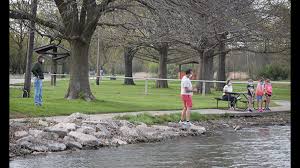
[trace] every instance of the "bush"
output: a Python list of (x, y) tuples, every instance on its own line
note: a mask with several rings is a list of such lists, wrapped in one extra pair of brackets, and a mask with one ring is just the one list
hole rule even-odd
[(174, 64), (168, 64), (167, 66), (167, 70), (168, 78), (175, 79), (179, 78), (178, 77), (178, 69), (176, 65)]
[(156, 63), (152, 63), (152, 62), (148, 64), (148, 72), (157, 74), (158, 72), (158, 64)]
[(263, 68), (259, 71), (258, 76), (262, 76), (262, 77), (271, 79), (272, 80), (283, 80), (288, 79), (289, 75), (289, 69), (285, 67), (278, 64), (271, 64), (269, 65), (268, 65)]

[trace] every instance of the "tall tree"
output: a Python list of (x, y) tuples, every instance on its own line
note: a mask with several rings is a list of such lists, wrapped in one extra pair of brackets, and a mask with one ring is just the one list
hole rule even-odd
[[(33, 19), (30, 23), (30, 30), (29, 35), (28, 50), (27, 55), (26, 68), (25, 79), (24, 83), (23, 96), (25, 98), (30, 96), (31, 78), (31, 71), (32, 59), (34, 43), (34, 38), (35, 22)], [(32, 6), (31, 13), (34, 18), (36, 17), (37, 5), (37, 0), (32, 0), (31, 4)]]
[[(219, 51), (218, 62), (217, 81), (225, 81), (226, 79), (225, 65), (226, 51), (225, 53), (226, 47), (225, 41), (227, 37), (228, 33), (226, 32), (220, 35), (220, 41), (218, 51)], [(221, 91), (223, 88), (225, 84), (226, 83), (217, 83), (217, 88), (215, 89)]]
[(136, 47), (128, 46), (124, 48), (124, 53), (125, 69), (125, 75), (124, 84), (127, 85), (135, 85), (134, 80), (130, 78), (125, 78), (128, 77), (132, 77), (132, 61), (134, 57), (134, 56), (138, 49)]
[(17, 46), (17, 54), (14, 56), (10, 56), (10, 68), (12, 68), (12, 72), (15, 73), (21, 74), (25, 72), (26, 70), (26, 55), (24, 51), (26, 48), (24, 45), (26, 41), (29, 38), (26, 38), (27, 33), (27, 29), (24, 23), (24, 21), (20, 20), (14, 20), (10, 21), (10, 38), (14, 44), (15, 43)]
[[(69, 86), (67, 92), (65, 96), (68, 99), (73, 99), (82, 98), (88, 101), (95, 99), (90, 89), (89, 80), (89, 72), (88, 55), (91, 38), (98, 24), (99, 18), (107, 13), (115, 11), (117, 9), (126, 10), (133, 5), (128, 2), (119, 1), (115, 0), (102, 0), (98, 5), (95, 0), (84, 0), (80, 1), (74, 0), (55, 0), (55, 6), (57, 7), (60, 17), (55, 22), (41, 18), (38, 18), (32, 15), (22, 11), (10, 10), (10, 18), (34, 20), (37, 23), (55, 30), (60, 33), (60, 35), (70, 43), (71, 52), (70, 65), (70, 77)], [(143, 6), (147, 4), (141, 1)], [(129, 2), (135, 2), (133, 0)]]

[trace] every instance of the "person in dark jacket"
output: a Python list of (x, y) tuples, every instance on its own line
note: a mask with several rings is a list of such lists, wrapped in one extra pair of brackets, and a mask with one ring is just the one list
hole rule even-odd
[(44, 78), (43, 71), (43, 67), (42, 65), (44, 61), (44, 59), (42, 55), (38, 56), (38, 61), (33, 65), (32, 70), (31, 70), (34, 76), (34, 85), (35, 89), (34, 102), (36, 106), (42, 106), (42, 81)]

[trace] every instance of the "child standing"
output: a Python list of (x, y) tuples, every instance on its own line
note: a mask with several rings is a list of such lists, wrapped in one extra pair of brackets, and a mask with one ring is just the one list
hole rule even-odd
[(272, 93), (272, 86), (270, 82), (270, 79), (266, 79), (264, 88), (265, 90), (266, 103), (265, 104), (265, 110), (269, 110), (270, 112), (269, 103), (270, 105), (270, 100)]
[(262, 106), (263, 104), (263, 100), (262, 100), (264, 93), (264, 80), (265, 79), (261, 78), (258, 83), (256, 89), (256, 94), (255, 92), (257, 100), (258, 112), (263, 112)]
[(254, 86), (253, 81), (254, 80), (250, 79), (249, 78), (247, 88), (248, 94), (247, 92), (248, 104), (248, 111), (251, 112), (253, 111), (253, 106), (254, 90)]

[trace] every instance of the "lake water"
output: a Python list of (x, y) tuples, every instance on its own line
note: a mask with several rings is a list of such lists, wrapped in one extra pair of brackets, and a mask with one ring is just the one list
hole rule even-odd
[(258, 127), (246, 128), (236, 131), (230, 129), (219, 131), (211, 135), (205, 135), (194, 137), (182, 137), (165, 141), (164, 142), (152, 143), (131, 144), (110, 148), (101, 148), (98, 150), (90, 150), (76, 151), (68, 154), (60, 153), (52, 153), (45, 156), (39, 156), (17, 159), (10, 162), (10, 168), (92, 168), (96, 167), (111, 168), (123, 167), (126, 168), (139, 168), (143, 167), (148, 168), (165, 168), (182, 167), (186, 168), (203, 167), (212, 167), (216, 168), (225, 167), (247, 167), (251, 168), (266, 167), (271, 167), (286, 168), (290, 167), (290, 126), (266, 126), (264, 127)]

